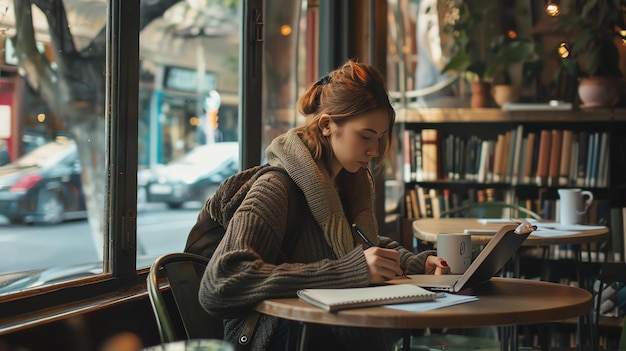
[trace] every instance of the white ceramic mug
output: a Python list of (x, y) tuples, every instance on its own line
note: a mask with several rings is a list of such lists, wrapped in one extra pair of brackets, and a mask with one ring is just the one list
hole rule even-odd
[(450, 268), (450, 274), (463, 274), (471, 264), (472, 255), (471, 234), (461, 233), (441, 233), (437, 235), (437, 255), (445, 260)]
[(558, 189), (557, 191), (560, 199), (559, 212), (560, 223), (566, 225), (581, 224), (583, 215), (585, 214), (591, 205), (593, 200), (593, 194), (589, 191), (578, 188), (569, 188), (567, 189)]

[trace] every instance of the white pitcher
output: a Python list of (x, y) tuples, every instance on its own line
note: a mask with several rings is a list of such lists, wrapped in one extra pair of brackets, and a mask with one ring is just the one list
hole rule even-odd
[(558, 189), (557, 191), (559, 195), (560, 201), (559, 211), (560, 221), (561, 224), (566, 225), (581, 224), (583, 215), (585, 214), (590, 207), (593, 201), (593, 194), (589, 191), (578, 188), (568, 188), (566, 189)]

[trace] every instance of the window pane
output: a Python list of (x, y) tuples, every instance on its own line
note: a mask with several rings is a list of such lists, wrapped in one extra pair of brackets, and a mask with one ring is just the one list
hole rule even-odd
[(317, 21), (313, 14), (316, 9), (308, 9), (306, 0), (290, 0), (288, 1), (266, 1), (265, 26), (264, 67), (264, 108), (263, 119), (264, 123), (262, 153), (263, 159), (265, 147), (269, 145), (272, 139), (298, 124), (303, 123), (302, 119), (297, 117), (296, 103), (299, 96), (307, 84), (313, 81), (307, 81), (310, 72), (314, 71), (314, 66), (317, 61), (315, 45), (311, 36), (307, 36), (307, 21)]
[(4, 46), (0, 75), (0, 164), (0, 206), (0, 294), (101, 273), (104, 236), (102, 230), (106, 205), (105, 132), (105, 43), (106, 1), (83, 2), (80, 7), (76, 1), (40, 2), (39, 8), (25, 1), (5, 3), (1, 17), (0, 45)]
[[(236, 7), (214, 4), (208, 7), (194, 8), (192, 2), (179, 2), (153, 20), (142, 30), (140, 40), (141, 67), (138, 193), (138, 264), (149, 264), (157, 255), (183, 250), (187, 236), (202, 206), (224, 179), (238, 170), (240, 166), (238, 148), (238, 89), (239, 45), (241, 24)], [(299, 85), (304, 86), (304, 79), (297, 80), (305, 67), (304, 44), (302, 28), (306, 26), (300, 16), (307, 3), (297, 0), (286, 2), (265, 1), (264, 18), (264, 79), (263, 141), (254, 147), (264, 155), (264, 149), (274, 137), (295, 125), (296, 117), (295, 103)], [(188, 25), (182, 18), (190, 19)]]
[(238, 85), (240, 26), (238, 1), (201, 2), (181, 1), (169, 7), (157, 8), (163, 4), (142, 6), (141, 12), (145, 22), (140, 34), (140, 74), (137, 243), (138, 266), (147, 266), (158, 256), (165, 253), (182, 251), (188, 234), (202, 206), (224, 179), (239, 170), (238, 115), (239, 89)]

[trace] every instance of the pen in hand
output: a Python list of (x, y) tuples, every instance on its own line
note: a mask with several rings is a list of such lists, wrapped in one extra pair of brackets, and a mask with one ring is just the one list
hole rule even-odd
[[(356, 223), (353, 223), (352, 226), (353, 228), (356, 232), (369, 247), (373, 247), (375, 246), (373, 242), (369, 239), (361, 229), (361, 228), (356, 225)], [(406, 279), (411, 279), (404, 273), (401, 275)]]
[(353, 223), (352, 226), (353, 228), (356, 232), (363, 240), (369, 247), (374, 247), (375, 245), (355, 223)]

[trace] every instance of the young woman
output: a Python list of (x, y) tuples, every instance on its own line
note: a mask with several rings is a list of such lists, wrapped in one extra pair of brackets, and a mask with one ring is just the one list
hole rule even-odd
[[(246, 197), (231, 218), (224, 218), (227, 231), (205, 272), (200, 289), (200, 302), (209, 313), (225, 319), (225, 339), (241, 347), (239, 337), (255, 304), (267, 298), (294, 297), (299, 288), (337, 288), (360, 287), (382, 283), (404, 273), (411, 274), (421, 273), (434, 274), (446, 273), (447, 264), (432, 251), (415, 255), (388, 238), (377, 235), (378, 227), (374, 211), (374, 190), (373, 179), (369, 169), (371, 161), (376, 160), (379, 168), (389, 151), (395, 116), (381, 75), (371, 66), (350, 60), (308, 88), (298, 103), (299, 112), (308, 119), (303, 127), (295, 128), (276, 138), (265, 151), (269, 165), (283, 168), (304, 195), (297, 207), (298, 231), (286, 233), (289, 185), (275, 174), (266, 173), (258, 177), (246, 190), (220, 188), (209, 202), (225, 205), (241, 196)], [(311, 350), (385, 350), (387, 343), (381, 330), (319, 326), (308, 329)], [(287, 339), (289, 322), (261, 314), (252, 337), (247, 346), (251, 350), (285, 350), (286, 343), (294, 343)], [(357, 224), (374, 246), (370, 246), (351, 229), (353, 223)], [(285, 253), (285, 241), (293, 242)]]

